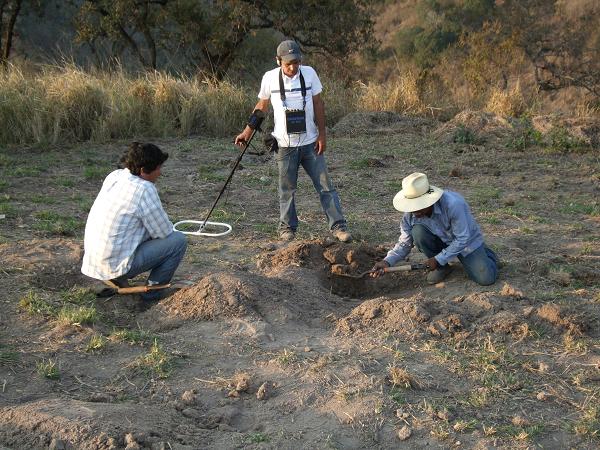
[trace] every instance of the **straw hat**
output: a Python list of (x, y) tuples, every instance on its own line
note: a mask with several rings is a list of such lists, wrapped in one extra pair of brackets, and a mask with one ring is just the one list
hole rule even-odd
[(429, 207), (439, 200), (443, 193), (443, 189), (434, 186), (429, 184), (426, 174), (416, 172), (409, 175), (402, 180), (402, 190), (397, 193), (393, 200), (393, 205), (396, 210), (403, 212), (414, 212)]

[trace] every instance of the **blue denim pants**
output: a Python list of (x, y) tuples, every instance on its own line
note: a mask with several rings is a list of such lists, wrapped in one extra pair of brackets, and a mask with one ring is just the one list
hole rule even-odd
[(339, 197), (327, 172), (326, 160), (323, 155), (317, 155), (315, 151), (315, 143), (296, 147), (279, 148), (277, 155), (277, 160), (279, 172), (279, 189), (280, 215), (279, 230), (289, 229), (296, 232), (298, 224), (298, 219), (295, 204), (295, 195), (297, 188), (298, 173), (300, 164), (312, 180), (313, 185), (319, 196), (322, 208), (327, 218), (329, 229), (346, 228), (346, 221), (342, 212)]
[[(146, 241), (139, 245), (134, 254), (132, 264), (128, 272), (116, 279), (119, 281), (124, 281), (133, 278), (143, 272), (150, 271), (148, 278), (148, 282), (152, 281), (155, 284), (166, 284), (170, 282), (185, 253), (187, 245), (187, 240), (185, 234), (175, 231), (168, 236), (162, 239), (151, 239)], [(144, 300), (152, 300), (156, 298), (160, 295), (160, 291), (152, 291), (141, 295)]]
[[(498, 273), (498, 258), (494, 252), (483, 244), (467, 256), (458, 255), (458, 258), (462, 264), (470, 279), (481, 285), (491, 285), (496, 281)], [(413, 241), (417, 248), (429, 258), (433, 257), (442, 251), (447, 245), (439, 237), (435, 235), (425, 226), (421, 224), (417, 224), (413, 226), (412, 233)]]

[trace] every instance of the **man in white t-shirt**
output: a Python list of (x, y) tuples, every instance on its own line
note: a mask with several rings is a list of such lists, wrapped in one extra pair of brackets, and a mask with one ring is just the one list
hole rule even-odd
[[(347, 224), (341, 209), (339, 197), (328, 174), (324, 154), (326, 147), (325, 108), (321, 97), (322, 85), (313, 67), (301, 65), (301, 52), (297, 43), (287, 39), (278, 45), (276, 61), (279, 67), (264, 73), (255, 109), (267, 114), (270, 99), (274, 112), (274, 130), (272, 134), (279, 146), (276, 155), (279, 171), (279, 190), (280, 212), (279, 228), (280, 236), (283, 240), (293, 240), (298, 224), (298, 219), (295, 206), (295, 195), (297, 188), (298, 168), (302, 165), (312, 181), (314, 186), (320, 197), (321, 204), (328, 221), (329, 229), (337, 239), (343, 242), (350, 242), (353, 238), (347, 230)], [(242, 146), (250, 139), (252, 128), (248, 126), (234, 139), (237, 145)]]

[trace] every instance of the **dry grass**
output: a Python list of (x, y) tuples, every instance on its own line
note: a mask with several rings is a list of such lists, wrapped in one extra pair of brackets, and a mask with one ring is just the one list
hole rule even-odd
[(255, 98), (251, 92), (226, 82), (209, 81), (197, 78), (181, 78), (157, 72), (134, 78), (121, 71), (113, 72), (85, 72), (74, 66), (67, 65), (60, 67), (44, 67), (36, 72), (27, 72), (15, 66), (9, 66), (0, 73), (0, 120), (4, 125), (0, 131), (0, 144), (56, 143), (70, 141), (103, 141), (111, 139), (129, 138), (141, 135), (158, 137), (195, 134), (221, 135), (233, 133), (241, 128)]
[(521, 90), (518, 84), (512, 89), (508, 90), (504, 90), (496, 88), (491, 89), (484, 110), (493, 113), (503, 116), (507, 116), (520, 117), (527, 109), (527, 103)]
[(393, 386), (397, 386), (402, 387), (408, 389), (418, 389), (421, 387), (421, 383), (411, 374), (406, 369), (394, 366), (390, 366), (388, 370), (389, 380)]
[(412, 72), (406, 72), (400, 74), (395, 80), (380, 84), (364, 84), (360, 85), (360, 91), (358, 103), (362, 109), (373, 111), (392, 111), (404, 114), (421, 114), (427, 111), (427, 106), (422, 99), (416, 74)]

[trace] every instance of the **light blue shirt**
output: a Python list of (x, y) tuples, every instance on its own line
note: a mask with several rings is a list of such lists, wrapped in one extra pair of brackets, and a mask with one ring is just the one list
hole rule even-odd
[(397, 243), (388, 253), (384, 260), (392, 266), (407, 257), (413, 246), (412, 229), (415, 224), (421, 224), (442, 240), (448, 246), (434, 257), (440, 265), (445, 265), (453, 258), (459, 255), (466, 256), (481, 246), (484, 242), (480, 228), (475, 220), (465, 199), (458, 193), (445, 190), (440, 198), (433, 206), (433, 211), (431, 217), (416, 218), (413, 213), (404, 213), (401, 224), (401, 233)]

